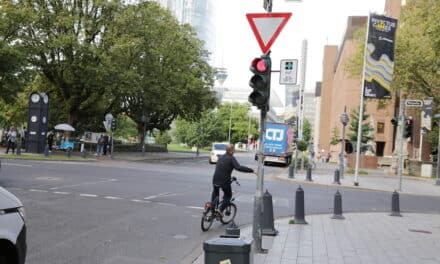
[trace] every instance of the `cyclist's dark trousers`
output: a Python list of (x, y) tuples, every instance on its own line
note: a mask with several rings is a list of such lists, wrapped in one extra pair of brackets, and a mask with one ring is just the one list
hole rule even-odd
[(226, 184), (222, 186), (213, 185), (213, 190), (211, 198), (211, 201), (214, 202), (217, 196), (218, 198), (219, 196), (219, 192), (220, 188), (221, 188), (224, 194), (223, 197), (223, 201), (219, 209), (221, 211), (228, 205), (232, 197), (232, 189), (230, 184)]

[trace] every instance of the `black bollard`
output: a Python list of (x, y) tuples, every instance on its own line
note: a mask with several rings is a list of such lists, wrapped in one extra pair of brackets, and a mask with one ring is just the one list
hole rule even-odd
[(44, 151), (44, 156), (47, 157), (49, 156), (49, 147), (50, 146), (46, 145)]
[(313, 181), (312, 178), (312, 170), (310, 166), (307, 166), (306, 177), (306, 181)]
[(21, 155), (21, 143), (18, 143), (17, 146), (16, 151), (16, 155)]
[(338, 185), (342, 184), (340, 182), (340, 176), (339, 169), (336, 169), (334, 173), (334, 180), (333, 184), (338, 184)]
[(391, 207), (392, 211), (390, 215), (391, 216), (397, 216), (401, 217), (402, 215), (400, 213), (399, 196), (399, 195), (396, 190), (392, 194), (392, 202)]
[(290, 164), (289, 167), (289, 171), (288, 178), (294, 178), (295, 165), (294, 164)]
[(300, 185), (296, 191), (295, 204), (295, 218), (294, 220), (295, 224), (307, 224), (307, 222), (305, 220), (305, 215), (304, 196), (304, 192)]
[(345, 219), (345, 218), (342, 214), (342, 197), (338, 189), (334, 197), (334, 212), (332, 217), (330, 218), (335, 219)]
[(272, 195), (268, 192), (267, 188), (266, 191), (263, 196), (263, 206), (262, 227), (262, 234), (265, 235), (271, 236), (275, 236), (279, 233), (278, 232), (274, 227), (274, 217), (273, 210)]

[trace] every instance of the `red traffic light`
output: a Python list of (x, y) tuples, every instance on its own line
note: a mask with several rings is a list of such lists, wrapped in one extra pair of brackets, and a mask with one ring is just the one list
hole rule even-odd
[(264, 59), (260, 58), (255, 58), (251, 63), (250, 70), (253, 72), (264, 73), (266, 72), (268, 68), (268, 64), (267, 63)]

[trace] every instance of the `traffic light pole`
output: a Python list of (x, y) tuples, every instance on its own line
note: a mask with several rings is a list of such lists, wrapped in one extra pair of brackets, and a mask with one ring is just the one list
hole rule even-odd
[(403, 146), (404, 142), (403, 141), (404, 135), (404, 131), (405, 115), (404, 117), (405, 109), (405, 99), (404, 99), (400, 101), (399, 114), (398, 130), (399, 138), (399, 144), (398, 157), (398, 169), (397, 173), (399, 178), (398, 190), (402, 192), (403, 164), (403, 156), (404, 158), (403, 150)]
[(265, 109), (261, 109), (260, 118), (260, 123), (259, 144), (257, 156), (258, 158), (258, 166), (256, 192), (255, 191), (254, 203), (253, 226), (252, 233), (254, 250), (259, 253), (263, 252), (262, 245), (262, 225), (263, 203), (263, 196), (264, 174), (264, 165), (263, 161), (264, 143), (264, 136), (266, 132), (266, 115), (267, 111)]

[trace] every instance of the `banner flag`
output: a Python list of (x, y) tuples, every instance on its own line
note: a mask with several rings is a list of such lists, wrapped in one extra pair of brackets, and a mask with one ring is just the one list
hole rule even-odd
[(432, 127), (432, 107), (433, 99), (432, 97), (428, 97), (428, 98), (423, 99), (423, 108), (422, 112), (421, 125), (422, 129), (426, 130), (427, 132), (431, 131)]
[(391, 98), (391, 83), (394, 71), (394, 56), (395, 34), (397, 26), (397, 21), (396, 19), (380, 15), (371, 14), (369, 20), (367, 41), (365, 51), (364, 80), (364, 97), (378, 99)]

